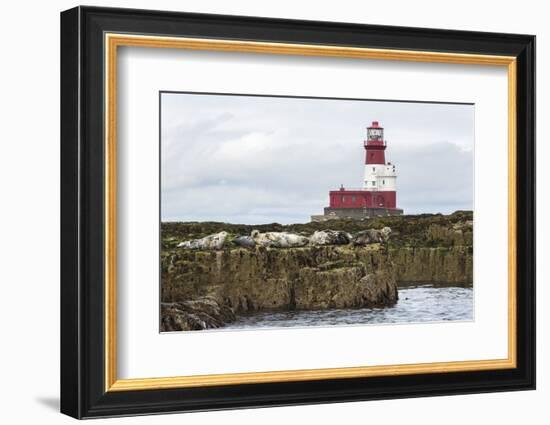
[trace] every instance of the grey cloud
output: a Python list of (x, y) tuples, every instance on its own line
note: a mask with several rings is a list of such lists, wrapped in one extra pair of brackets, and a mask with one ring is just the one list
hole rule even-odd
[(349, 101), (181, 94), (164, 94), (162, 98), (162, 133), (161, 208), (163, 220), (211, 220), (243, 223), (282, 222), (306, 222), (311, 214), (321, 213), (328, 202), (328, 191), (340, 186), (359, 187), (362, 181), (364, 150), (362, 146), (366, 124), (378, 119), (385, 128), (388, 141), (387, 159), (398, 166), (398, 205), (408, 213), (443, 212), (472, 208), (473, 184), (473, 106), (362, 101)]

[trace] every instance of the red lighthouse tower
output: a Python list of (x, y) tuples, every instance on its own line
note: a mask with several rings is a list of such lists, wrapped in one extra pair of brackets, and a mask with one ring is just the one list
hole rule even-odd
[(384, 141), (383, 134), (384, 129), (380, 127), (378, 121), (373, 121), (371, 126), (367, 128), (367, 140), (364, 141), (364, 145), (366, 153), (365, 160), (365, 164), (385, 164), (385, 153), (386, 145)]
[(363, 183), (361, 188), (353, 189), (347, 189), (342, 185), (339, 190), (329, 191), (329, 207), (324, 208), (324, 216), (312, 216), (313, 221), (325, 220), (332, 218), (353, 218), (358, 219), (375, 216), (398, 215), (403, 213), (403, 209), (398, 209), (396, 199), (397, 195), (396, 184), (397, 174), (395, 165), (386, 161), (385, 152), (387, 146), (384, 136), (384, 128), (380, 126), (378, 121), (373, 121), (371, 126), (367, 127), (367, 138), (363, 143), (365, 150), (365, 165)]

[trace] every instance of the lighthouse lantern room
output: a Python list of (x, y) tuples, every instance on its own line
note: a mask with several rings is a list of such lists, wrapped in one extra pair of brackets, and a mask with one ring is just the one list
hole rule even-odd
[[(363, 187), (365, 190), (388, 191), (396, 191), (396, 177), (397, 177), (395, 165), (385, 161), (385, 155), (386, 143), (384, 139), (384, 129), (380, 127), (378, 121), (374, 121), (371, 126), (367, 128), (367, 140), (364, 141), (365, 153), (365, 169)], [(395, 204), (392, 206), (395, 208)]]
[(364, 174), (362, 188), (354, 189), (347, 189), (342, 186), (337, 190), (329, 191), (329, 207), (324, 208), (324, 216), (312, 216), (312, 221), (321, 221), (333, 218), (363, 218), (376, 216), (395, 215), (403, 214), (403, 210), (397, 208), (396, 182), (397, 176), (396, 166), (390, 162), (386, 162), (385, 153), (387, 146), (384, 136), (384, 128), (380, 126), (378, 121), (373, 121), (371, 126), (367, 127), (367, 137), (363, 144), (365, 149)]

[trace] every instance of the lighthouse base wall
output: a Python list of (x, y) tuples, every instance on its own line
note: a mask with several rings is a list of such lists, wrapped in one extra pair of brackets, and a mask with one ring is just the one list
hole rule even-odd
[(315, 215), (311, 216), (311, 221), (315, 222), (324, 221), (332, 219), (362, 219), (380, 216), (384, 216), (403, 215), (403, 209), (391, 208), (342, 208), (324, 207), (324, 215)]

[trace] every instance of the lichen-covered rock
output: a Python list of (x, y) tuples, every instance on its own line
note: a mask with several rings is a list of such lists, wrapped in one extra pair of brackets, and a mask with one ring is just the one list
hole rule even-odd
[(391, 248), (388, 253), (395, 268), (395, 273), (400, 284), (419, 284), (423, 283), (440, 284), (455, 284), (471, 286), (473, 282), (473, 250), (471, 246), (454, 246), (446, 247), (411, 247)]
[(470, 245), (472, 245), (473, 235), (473, 221), (468, 221), (466, 222), (462, 222), (456, 223), (451, 226), (444, 226), (437, 224), (431, 224), (426, 231), (426, 237), (429, 245), (443, 247)]
[(279, 248), (303, 247), (308, 244), (309, 240), (307, 237), (297, 234), (286, 232), (271, 232), (261, 233), (257, 230), (253, 230), (251, 233), (251, 237), (257, 246)]
[(334, 230), (322, 230), (320, 231), (315, 231), (309, 239), (311, 245), (316, 245), (320, 246), (325, 245), (345, 245), (350, 243), (352, 236), (348, 233), (344, 231)]
[(175, 248), (179, 241), (201, 238), (218, 232), (225, 231), (232, 235), (250, 235), (252, 230), (257, 230), (262, 233), (271, 232), (285, 232), (303, 235), (311, 235), (316, 231), (329, 229), (334, 230), (340, 230), (353, 234), (369, 229), (381, 229), (385, 227), (391, 228), (392, 234), (388, 242), (391, 247), (410, 246), (414, 247), (425, 246), (447, 246), (448, 242), (445, 237), (430, 238), (428, 230), (431, 225), (436, 225), (444, 229), (461, 230), (465, 236), (464, 245), (471, 245), (470, 239), (473, 221), (473, 211), (458, 211), (450, 215), (436, 214), (429, 214), (375, 217), (362, 220), (343, 219), (320, 222), (301, 223), (285, 225), (274, 223), (258, 225), (248, 225), (217, 222), (167, 222), (161, 223), (161, 240), (163, 249), (170, 249)]
[(301, 270), (293, 288), (294, 306), (297, 310), (311, 310), (339, 308), (387, 307), (395, 304), (397, 300), (397, 286), (395, 278), (390, 271), (369, 271), (365, 264), (357, 262), (344, 267), (337, 267), (326, 270), (320, 270), (312, 268), (305, 268)]
[(214, 250), (218, 250), (223, 248), (228, 234), (226, 231), (221, 231), (221, 232), (204, 237), (199, 239), (195, 239), (187, 241), (182, 242), (176, 246), (179, 248), (192, 249)]
[[(207, 296), (213, 297), (218, 303), (228, 305), (236, 314), (250, 311), (360, 307), (380, 304), (383, 298), (391, 305), (397, 282), (388, 254), (377, 245), (354, 247), (350, 245), (328, 245), (283, 249), (253, 249), (236, 248), (213, 252), (200, 251), (174, 250), (170, 255), (163, 257), (163, 265), (170, 266), (170, 272), (163, 267), (162, 301), (175, 302)], [(380, 276), (379, 282), (381, 290), (389, 291), (385, 298), (376, 297), (371, 299), (361, 279), (367, 275), (373, 273)]]
[(397, 286), (391, 284), (392, 280), (388, 278), (387, 273), (389, 272), (380, 271), (375, 273), (370, 273), (361, 278), (360, 282), (364, 287), (364, 297), (369, 302), (372, 307), (382, 307), (395, 304), (398, 299), (398, 293)]
[[(229, 314), (216, 314), (209, 302), (199, 308), (199, 304), (184, 304), (205, 299), (214, 300), (219, 309), (223, 307), (234, 314), (266, 310), (349, 308), (375, 306), (380, 307), (393, 305), (397, 299), (397, 285), (409, 284), (438, 283), (472, 285), (473, 275), (472, 212), (462, 211), (450, 215), (430, 214), (411, 216), (377, 217), (363, 222), (340, 220), (331, 222), (288, 225), (270, 224), (254, 226), (220, 223), (162, 223), (161, 278), (161, 293), (164, 329), (210, 329), (231, 318)], [(178, 240), (196, 241), (227, 231), (223, 245), (219, 248), (177, 249)], [(328, 233), (339, 231), (359, 236), (348, 244), (319, 244), (315, 232)], [(286, 235), (292, 235), (291, 244)]]
[(385, 226), (382, 230), (373, 229), (369, 229), (359, 232), (354, 236), (352, 241), (354, 245), (366, 245), (376, 243), (383, 243), (387, 242), (390, 236), (391, 232), (391, 228)]
[(205, 297), (196, 300), (168, 303), (161, 303), (161, 331), (177, 331), (200, 330), (219, 328), (235, 320), (235, 315), (231, 308), (223, 304), (218, 303), (214, 298)]

